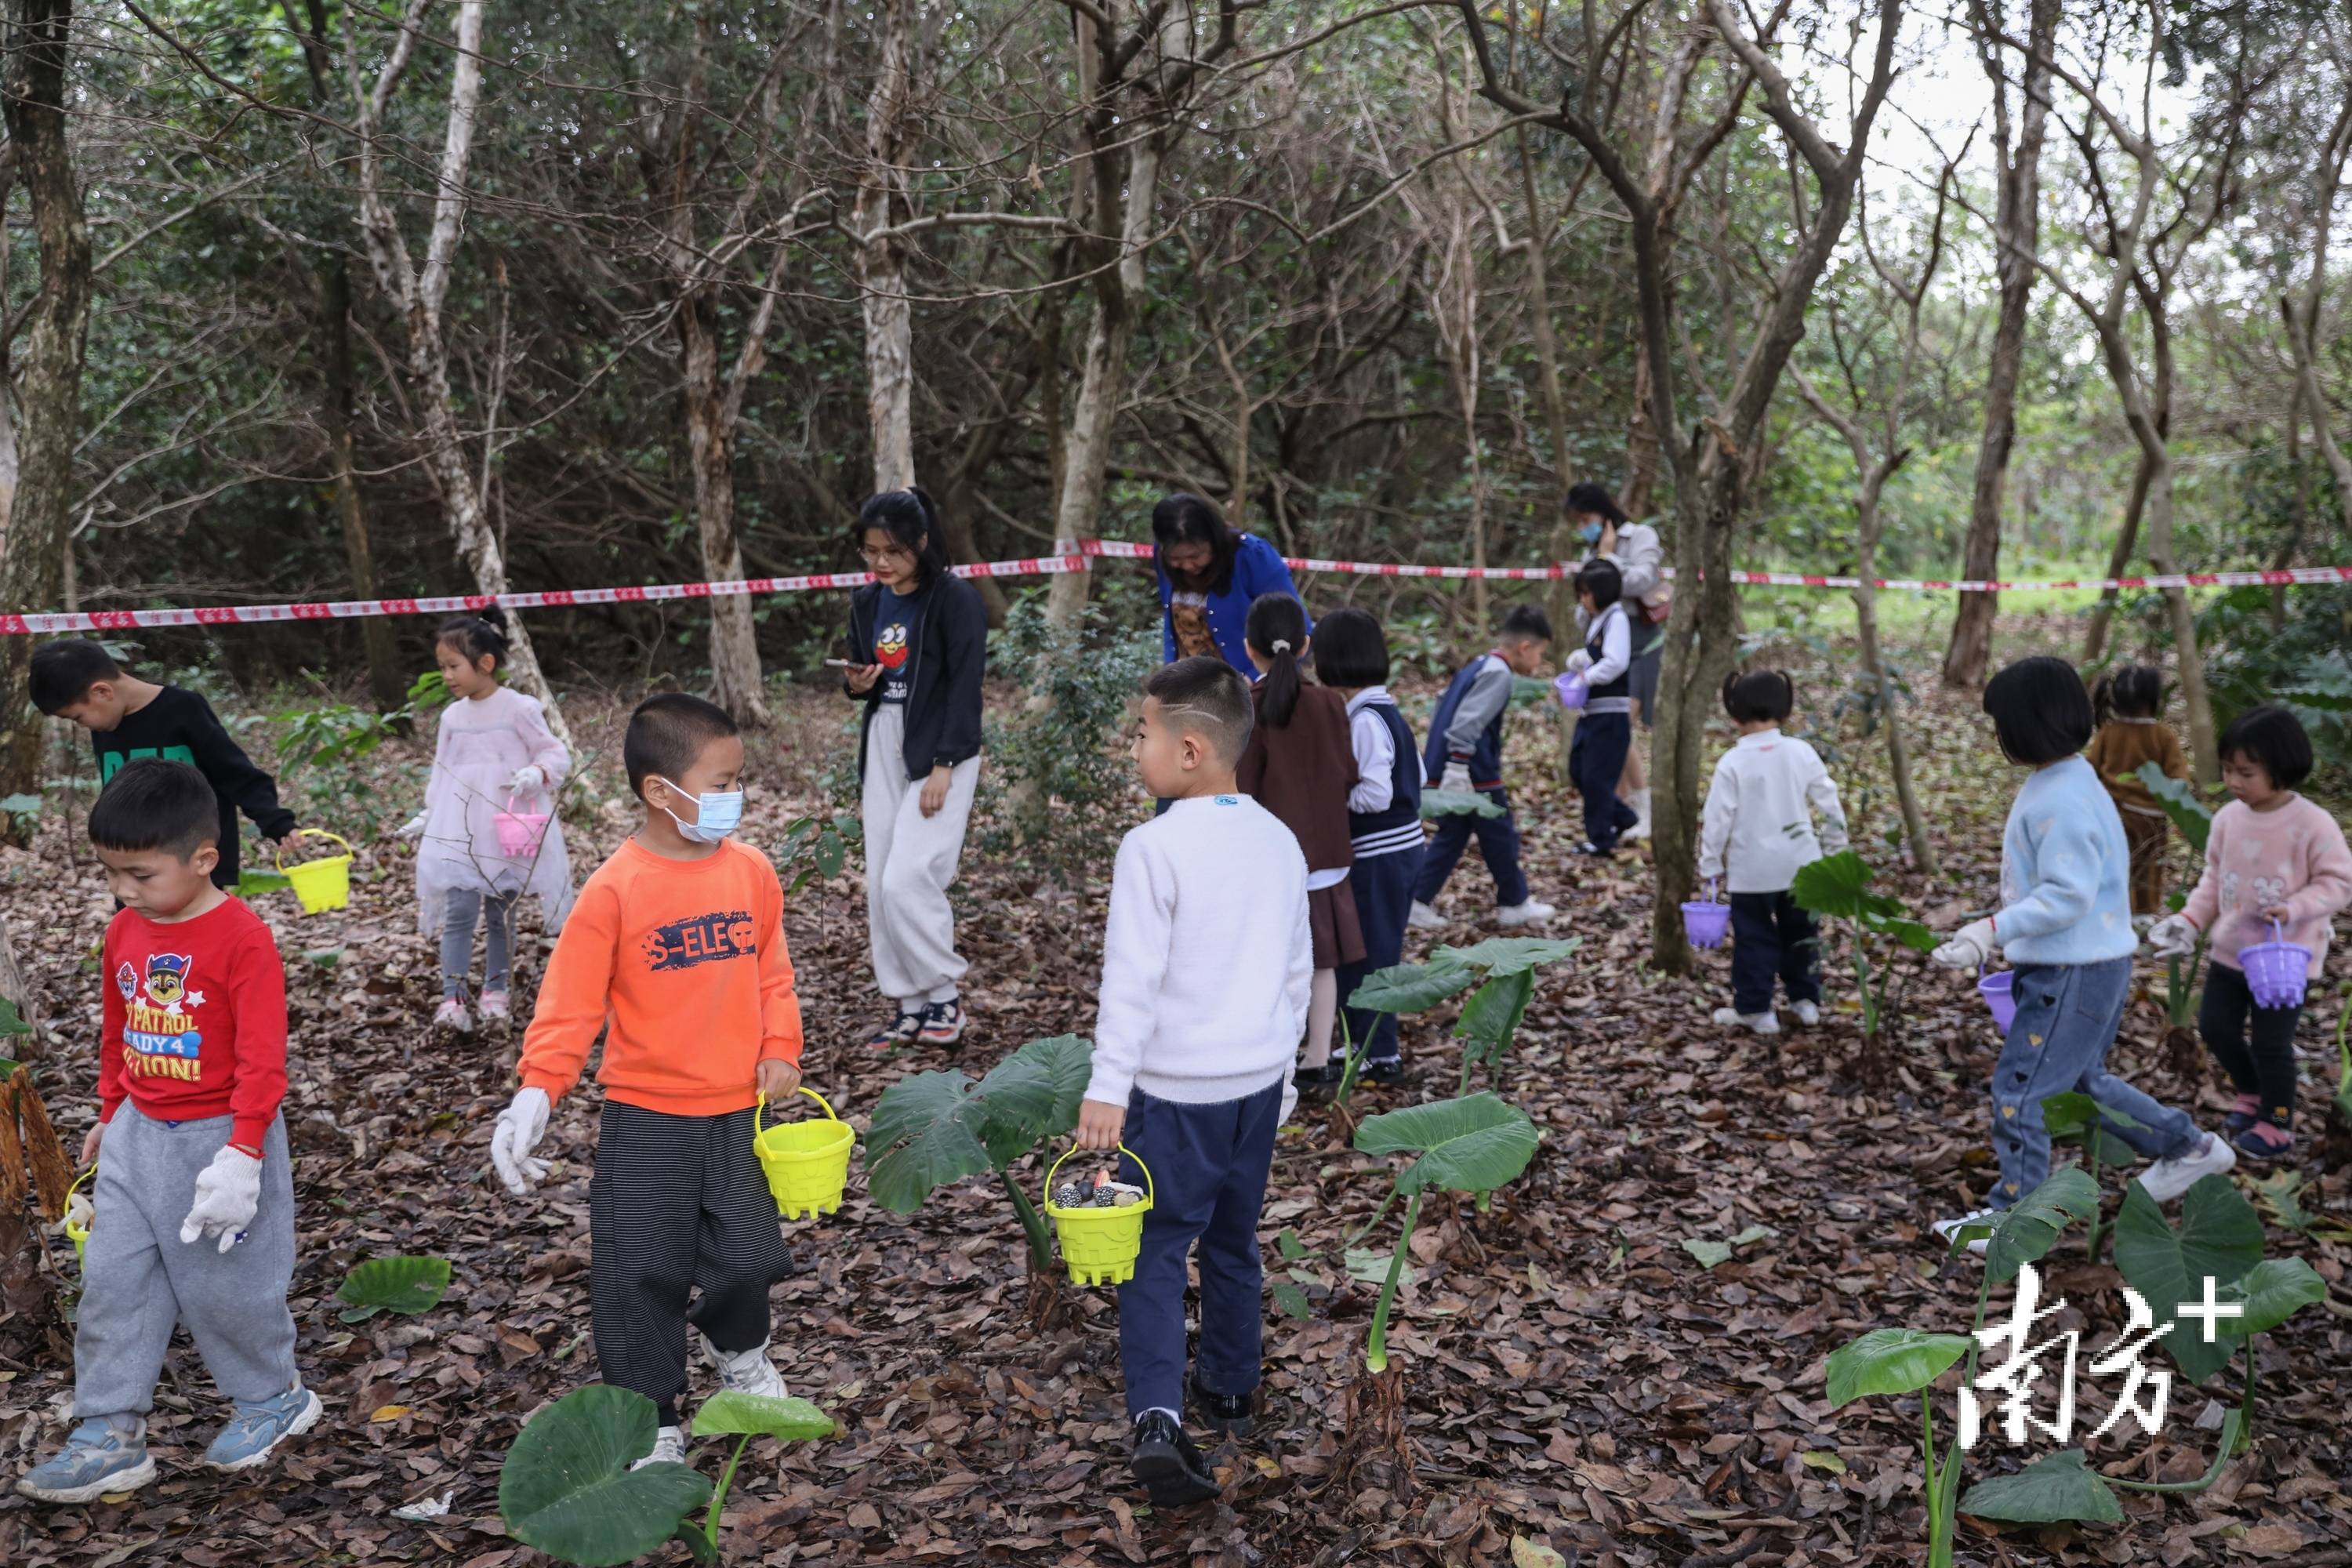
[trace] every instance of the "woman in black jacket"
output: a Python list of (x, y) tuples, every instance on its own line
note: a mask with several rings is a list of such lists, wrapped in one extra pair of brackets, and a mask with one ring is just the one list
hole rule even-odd
[(877, 493), (863, 503), (853, 536), (875, 583), (856, 591), (851, 601), (846, 691), (865, 705), (860, 756), (871, 955), (878, 988), (896, 1004), (896, 1016), (867, 1042), (877, 1049), (919, 1041), (948, 1045), (960, 1039), (966, 1022), (958, 990), (967, 964), (956, 950), (954, 919), (946, 890), (955, 877), (980, 771), (986, 617), (979, 595), (949, 569), (936, 510), (927, 492), (918, 488)]

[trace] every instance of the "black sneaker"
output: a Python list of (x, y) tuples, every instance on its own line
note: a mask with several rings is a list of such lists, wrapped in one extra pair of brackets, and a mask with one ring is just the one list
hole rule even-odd
[(1213, 1430), (1228, 1436), (1244, 1437), (1250, 1436), (1254, 1429), (1255, 1398), (1253, 1394), (1230, 1395), (1216, 1394), (1205, 1388), (1195, 1376), (1189, 1388), (1197, 1415)]
[(922, 1029), (925, 1016), (923, 1013), (901, 1010), (889, 1024), (876, 1031), (867, 1040), (868, 1047), (878, 1050), (887, 1050), (911, 1044), (917, 1039)]
[(1368, 1061), (1359, 1072), (1359, 1081), (1384, 1085), (1393, 1085), (1402, 1081), (1403, 1071), (1401, 1057)]
[(1154, 1409), (1135, 1421), (1130, 1471), (1145, 1489), (1153, 1506), (1160, 1508), (1181, 1507), (1215, 1499), (1221, 1490), (1196, 1447), (1167, 1412)]
[(964, 1031), (966, 1019), (959, 1000), (951, 999), (945, 1002), (928, 1004), (920, 1015), (918, 1037), (925, 1044), (950, 1045), (959, 1042)]

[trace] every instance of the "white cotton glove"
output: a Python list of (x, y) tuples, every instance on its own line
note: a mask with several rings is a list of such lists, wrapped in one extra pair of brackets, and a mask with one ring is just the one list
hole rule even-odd
[(427, 822), (427, 813), (421, 812), (395, 830), (395, 836), (398, 839), (405, 841), (416, 839), (423, 835)]
[(1441, 789), (1451, 792), (1472, 793), (1474, 789), (1471, 773), (1466, 763), (1459, 761), (1449, 760), (1441, 778)]
[(1988, 963), (1996, 952), (1993, 918), (1984, 918), (1966, 925), (1933, 951), (1930, 956), (1937, 964), (1954, 969), (1978, 969)]
[(193, 1245), (201, 1237), (218, 1237), (217, 1251), (226, 1253), (236, 1244), (254, 1219), (257, 1210), (262, 1161), (236, 1148), (224, 1146), (195, 1179), (194, 1201), (180, 1230), (181, 1242)]
[(1593, 661), (1589, 649), (1579, 647), (1570, 652), (1562, 662), (1566, 672), (1580, 673), (1589, 668)]
[(2147, 934), (2156, 956), (2167, 958), (2187, 956), (2193, 952), (2200, 936), (2199, 929), (2183, 914), (2176, 913), (2156, 923)]
[(538, 794), (544, 790), (547, 777), (543, 770), (536, 764), (526, 764), (516, 770), (508, 782), (507, 788), (512, 794)]
[(516, 1196), (525, 1195), (547, 1173), (548, 1162), (530, 1157), (530, 1152), (545, 1133), (551, 1104), (545, 1089), (527, 1086), (518, 1091), (510, 1104), (497, 1119), (490, 1144), (492, 1164), (504, 1185)]

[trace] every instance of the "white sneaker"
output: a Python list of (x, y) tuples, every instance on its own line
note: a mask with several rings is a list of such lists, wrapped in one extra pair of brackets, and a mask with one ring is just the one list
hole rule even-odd
[(1725, 1006), (1716, 1010), (1713, 1015), (1714, 1024), (1724, 1027), (1743, 1026), (1756, 1034), (1765, 1036), (1776, 1035), (1780, 1031), (1777, 1016), (1769, 1011), (1752, 1016), (1740, 1014), (1734, 1007)]
[(1800, 1025), (1808, 1027), (1815, 1026), (1820, 1023), (1821, 1014), (1819, 1005), (1811, 1001), (1804, 1000), (1791, 1003), (1791, 1010)]
[(654, 1447), (647, 1455), (633, 1463), (630, 1468), (634, 1471), (656, 1463), (685, 1464), (687, 1451), (684, 1429), (677, 1426), (663, 1426), (658, 1428)]
[(1410, 928), (1420, 930), (1444, 930), (1449, 923), (1430, 906), (1416, 900), (1411, 904), (1406, 923)]
[(698, 1339), (703, 1352), (719, 1371), (723, 1387), (729, 1391), (776, 1399), (788, 1397), (784, 1382), (770, 1360), (768, 1342), (737, 1352), (723, 1352), (698, 1331)]
[(1636, 813), (1637, 820), (1634, 826), (1621, 835), (1620, 841), (1627, 843), (1636, 840), (1646, 840), (1652, 837), (1652, 790), (1646, 787), (1633, 792), (1629, 803)]
[(1549, 920), (1556, 912), (1554, 906), (1529, 898), (1518, 904), (1498, 908), (1496, 918), (1498, 925), (1512, 926), (1538, 923)]
[[(1980, 1208), (1961, 1216), (1935, 1222), (1931, 1228), (1948, 1248), (1962, 1228), (1973, 1223), (1983, 1222), (1998, 1223), (2002, 1211), (1990, 1208)], [(1989, 1237), (1979, 1237), (1966, 1243), (1966, 1249), (1974, 1255), (1982, 1257), (1987, 1249)]]
[(463, 1034), (470, 1028), (471, 1020), (463, 999), (456, 996), (444, 997), (433, 1018), (434, 1027), (446, 1027)]
[(2179, 1196), (2205, 1175), (2228, 1172), (2236, 1164), (2236, 1154), (2229, 1142), (2210, 1132), (2200, 1134), (2200, 1142), (2184, 1154), (2155, 1163), (2137, 1178), (2151, 1197), (2163, 1204)]

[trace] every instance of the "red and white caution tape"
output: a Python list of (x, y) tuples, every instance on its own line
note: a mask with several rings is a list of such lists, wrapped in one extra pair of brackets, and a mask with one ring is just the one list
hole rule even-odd
[[(870, 574), (853, 572), (712, 582), (482, 595), (249, 605), (111, 610), (80, 613), (0, 613), (0, 635), (327, 620), (477, 611), (493, 605), (518, 610), (614, 604), (655, 603), (783, 593), (854, 589), (871, 582)], [(2273, 570), (2087, 579), (2003, 581), (1876, 579), (1875, 587), (1895, 591), (1990, 592), (2260, 586), (2352, 583), (2352, 566), (2315, 566)], [(1291, 558), (1286, 563), (1295, 572), (1451, 580), (1549, 581), (1573, 574), (1574, 565), (1559, 563), (1538, 567), (1480, 567)], [(1052, 556), (958, 565), (959, 576), (1010, 578), (1051, 575), (1087, 570), (1089, 558), (1149, 559), (1153, 547), (1127, 541), (1065, 541)], [(1855, 576), (1735, 571), (1733, 580), (1743, 584), (1849, 589), (1862, 585)]]

